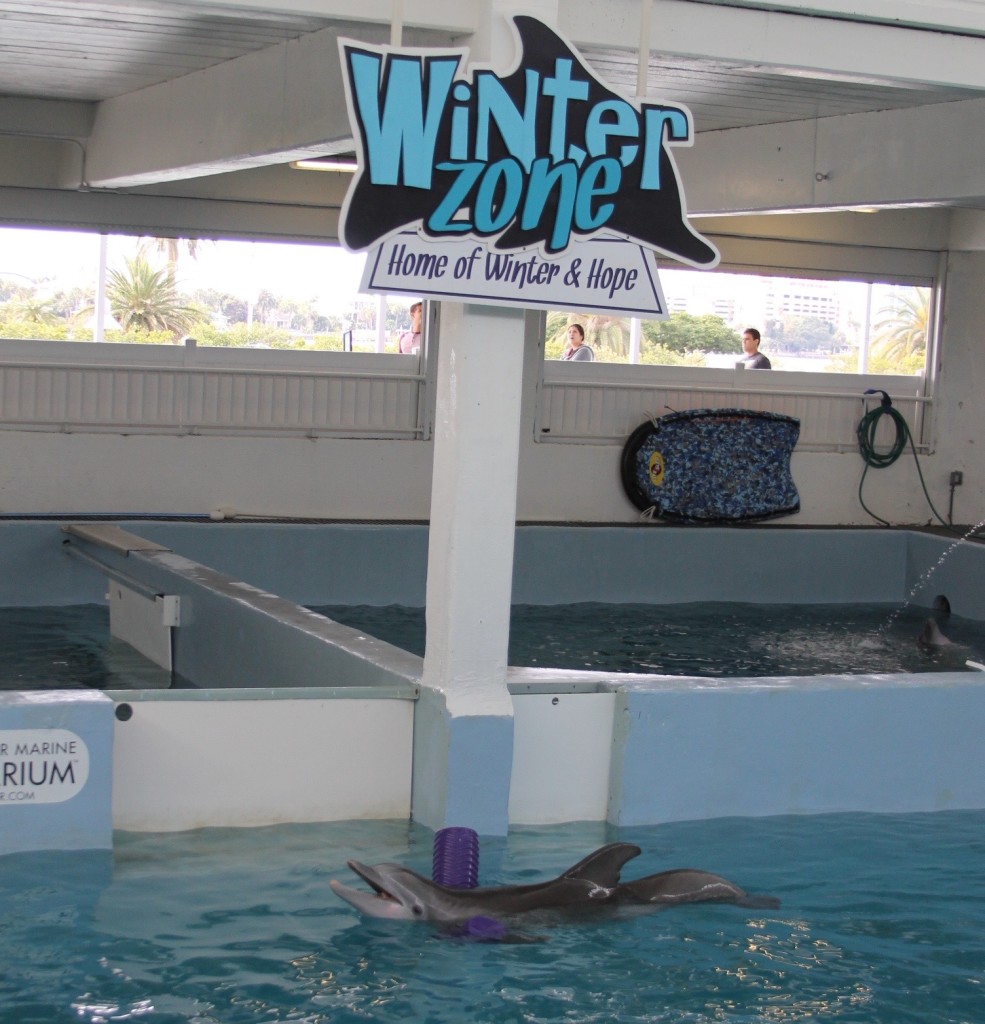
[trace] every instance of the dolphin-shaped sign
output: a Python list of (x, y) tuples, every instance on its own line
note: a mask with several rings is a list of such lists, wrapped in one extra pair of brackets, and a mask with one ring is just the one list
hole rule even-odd
[(566, 40), (533, 16), (513, 16), (520, 51), (516, 69), (501, 77), (489, 68), (462, 69), (468, 51), (397, 49), (339, 40), (346, 93), (358, 154), (358, 170), (343, 205), (339, 236), (350, 251), (369, 249), (405, 228), (416, 228), (427, 239), (475, 239), (498, 251), (538, 250), (548, 255), (564, 252), (571, 242), (599, 234), (631, 241), (699, 268), (717, 264), (718, 251), (688, 224), (683, 194), (670, 147), (693, 144), (691, 113), (684, 106), (631, 101), (603, 84)]

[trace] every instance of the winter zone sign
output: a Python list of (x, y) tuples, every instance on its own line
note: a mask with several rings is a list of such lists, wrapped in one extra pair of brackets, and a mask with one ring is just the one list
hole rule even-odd
[(701, 268), (718, 262), (718, 251), (690, 227), (671, 147), (693, 144), (691, 113), (682, 106), (631, 102), (605, 87), (566, 41), (534, 17), (513, 17), (520, 55), (517, 68), (502, 78), (485, 67), (463, 68), (468, 51), (396, 49), (339, 41), (349, 108), (360, 164), (343, 206), (339, 237), (351, 251), (371, 250), (363, 283), (365, 290), (398, 291), (523, 306), (539, 305), (630, 310), (646, 316), (665, 316), (654, 256), (658, 253)]

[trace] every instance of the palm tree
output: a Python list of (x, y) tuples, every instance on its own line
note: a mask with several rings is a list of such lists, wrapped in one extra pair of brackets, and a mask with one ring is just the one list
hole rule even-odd
[(626, 318), (599, 313), (595, 314), (582, 314), (559, 311), (552, 311), (548, 314), (546, 329), (546, 342), (566, 341), (566, 333), (569, 326), (574, 323), (579, 323), (585, 331), (585, 342), (595, 350), (597, 358), (600, 349), (605, 348), (622, 357), (628, 356), (629, 326)]
[(893, 304), (882, 309), (879, 314), (882, 319), (875, 324), (876, 331), (871, 350), (872, 355), (886, 360), (891, 363), (900, 363), (909, 358), (926, 354), (931, 308), (931, 291), (926, 288), (912, 288), (907, 293), (894, 296)]
[(13, 299), (6, 303), (5, 308), (13, 318), (28, 323), (51, 325), (57, 323), (61, 319), (56, 308), (55, 301), (52, 297), (42, 298), (32, 294), (23, 293), (17, 298)]
[(268, 323), (270, 314), (278, 307), (278, 299), (268, 290), (262, 289), (259, 293), (254, 308), (256, 314), (258, 314), (264, 323)]
[(131, 259), (125, 259), (126, 273), (116, 270), (110, 272), (107, 283), (107, 296), (113, 315), (125, 330), (166, 331), (171, 333), (176, 343), (200, 317), (198, 311), (193, 307), (182, 304), (175, 287), (165, 270), (154, 270), (141, 254)]
[(176, 285), (177, 265), (183, 247), (192, 260), (197, 258), (200, 241), (196, 239), (165, 238), (142, 239), (141, 246), (142, 254), (150, 242), (154, 243), (154, 250), (166, 257), (167, 276), (172, 285)]

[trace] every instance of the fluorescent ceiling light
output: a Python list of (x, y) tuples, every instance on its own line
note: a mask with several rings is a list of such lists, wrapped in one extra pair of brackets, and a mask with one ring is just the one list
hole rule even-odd
[(328, 171), (346, 173), (354, 173), (358, 169), (357, 160), (353, 157), (318, 157), (291, 162), (290, 166), (295, 169), (321, 171)]

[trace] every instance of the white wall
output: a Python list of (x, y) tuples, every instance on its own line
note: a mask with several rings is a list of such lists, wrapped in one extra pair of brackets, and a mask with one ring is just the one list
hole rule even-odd
[(514, 732), (509, 809), (509, 822), (515, 825), (551, 824), (579, 820), (599, 821), (606, 819), (608, 812), (616, 693), (597, 693), (517, 694), (513, 696)]
[[(205, 514), (226, 506), (251, 515), (334, 519), (427, 520), (429, 513), (432, 444), (428, 441), (130, 435), (7, 431), (0, 431), (0, 512), (8, 514)], [(933, 453), (920, 458), (924, 478), (938, 511), (946, 515), (949, 471), (962, 469), (965, 482), (955, 496), (955, 522), (976, 522), (985, 515), (985, 454), (978, 440), (983, 434), (982, 365), (975, 340), (984, 313), (978, 292), (983, 256), (963, 256), (952, 259), (956, 272), (949, 298), (949, 343), (961, 336), (970, 339), (967, 349), (948, 343), (936, 406), (938, 420)], [(522, 431), (517, 519), (524, 521), (635, 522), (638, 514), (623, 493), (619, 475), (620, 445), (534, 443), (532, 423)], [(857, 452), (794, 452), (792, 467), (803, 511), (784, 522), (802, 525), (861, 524), (872, 522), (858, 503), (858, 483), (864, 466)], [(909, 452), (892, 467), (867, 473), (864, 501), (877, 514), (895, 523), (924, 523), (932, 518)]]
[(985, 321), (985, 253), (954, 252), (949, 259), (947, 292), (945, 306), (945, 345), (940, 373), (941, 398), (937, 404), (938, 478), (945, 477), (951, 468), (964, 472), (964, 485), (956, 492), (955, 517), (957, 521), (975, 524), (985, 517), (985, 404), (981, 398), (985, 393), (985, 339), (982, 334)]
[(224, 700), (160, 699), (130, 701), (133, 717), (115, 723), (113, 762), (113, 828), (136, 831), (177, 831), (203, 827), (254, 826), (286, 822), (346, 820), (355, 818), (406, 819), (410, 813), (411, 768), (414, 703), (408, 700), (311, 699), (298, 700), (228, 699)]
[[(96, 433), (0, 429), (0, 514), (207, 514), (224, 506), (251, 515), (329, 519), (427, 520), (429, 516), (432, 446), (431, 441), (297, 436), (270, 437)], [(949, 473), (961, 469), (965, 482), (955, 495), (955, 522), (972, 524), (985, 516), (985, 452), (981, 443), (985, 407), (980, 399), (985, 368), (979, 354), (980, 326), (985, 317), (981, 284), (985, 255), (957, 252), (950, 257), (940, 378), (934, 405), (930, 454), (919, 457), (925, 481), (938, 512), (947, 513)], [(534, 436), (539, 352), (531, 347), (527, 354), (523, 422), (521, 428), (517, 518), (523, 521), (635, 522), (638, 513), (625, 496), (619, 478), (620, 443), (538, 443)], [(844, 452), (795, 451), (792, 466), (803, 511), (781, 522), (800, 525), (863, 524), (872, 522), (858, 502), (858, 487), (863, 465), (849, 433)], [(933, 519), (909, 451), (892, 468), (868, 471), (863, 500), (876, 514), (894, 523), (921, 524)], [(857, 416), (864, 412), (860, 393)]]
[(229, 507), (251, 514), (313, 518), (427, 519), (430, 490), (430, 444), (425, 442), (330, 439), (131, 435), (0, 431), (0, 511), (7, 513), (143, 513), (209, 514), (210, 510)]

